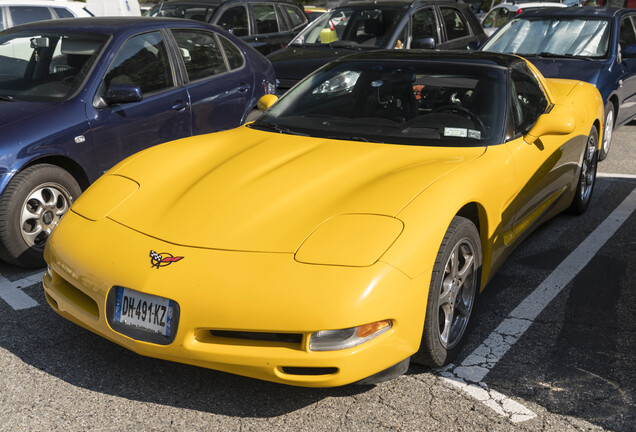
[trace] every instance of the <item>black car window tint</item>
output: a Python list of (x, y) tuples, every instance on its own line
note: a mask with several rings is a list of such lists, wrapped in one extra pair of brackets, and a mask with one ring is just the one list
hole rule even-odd
[(636, 33), (630, 16), (622, 18), (619, 30), (619, 40), (620, 46), (624, 49), (627, 45), (636, 44)]
[(212, 32), (196, 30), (171, 30), (176, 41), (184, 61), (189, 80), (194, 81), (204, 78), (213, 76), (228, 71), (221, 51)]
[(290, 5), (284, 5), (285, 9), (294, 29), (299, 27), (306, 23), (306, 19), (298, 8)]
[(68, 9), (60, 7), (53, 7), (53, 8), (55, 12), (58, 16), (60, 18), (70, 18), (74, 17), (74, 14), (69, 11)]
[(457, 9), (446, 7), (440, 7), (442, 17), (445, 27), (448, 40), (451, 40), (471, 35), (470, 34), (469, 28), (465, 18), (463, 16)]
[(278, 23), (280, 31), (290, 31), (290, 27), (286, 18), (286, 13), (282, 10), (282, 5), (278, 4), (276, 4), (276, 10)]
[(256, 23), (256, 33), (258, 34), (277, 33), (279, 30), (275, 9), (273, 4), (253, 4), (252, 6), (254, 14), (254, 18)]
[(238, 37), (248, 36), (249, 34), (248, 17), (246, 8), (243, 6), (234, 6), (236, 7), (231, 7), (224, 11), (216, 23), (220, 26)]
[(14, 26), (31, 22), (52, 19), (51, 13), (47, 7), (29, 6), (10, 6), (9, 10)]
[(435, 12), (433, 8), (424, 8), (415, 12), (412, 19), (412, 34), (413, 40), (432, 37), (435, 41), (435, 44), (439, 42), (437, 27), (437, 21), (435, 16)]
[(512, 89), (511, 87), (513, 117), (516, 134), (525, 134), (537, 120), (540, 115), (544, 113), (547, 108), (548, 102), (546, 97), (542, 89), (534, 76), (525, 65), (514, 66), (511, 72)]
[(167, 52), (160, 32), (152, 32), (135, 36), (126, 41), (117, 53), (104, 79), (107, 88), (113, 84), (130, 84), (140, 87), (143, 93), (149, 93), (174, 86)]
[(244, 59), (238, 47), (237, 47), (230, 41), (223, 36), (219, 36), (220, 41), (226, 56), (229, 66), (231, 70), (237, 69), (242, 67), (244, 63)]

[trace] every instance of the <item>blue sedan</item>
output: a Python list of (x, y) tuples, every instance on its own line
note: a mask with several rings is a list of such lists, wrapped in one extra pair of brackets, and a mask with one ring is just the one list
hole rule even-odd
[(484, 44), (481, 50), (521, 55), (531, 61), (545, 77), (575, 79), (595, 84), (602, 96), (605, 104), (605, 117), (602, 147), (597, 159), (602, 160), (608, 155), (613, 129), (632, 120), (636, 115), (636, 9), (584, 7), (528, 11), (508, 22)]
[(42, 255), (44, 244), (62, 216), (81, 191), (108, 169), (126, 157), (150, 146), (185, 137), (236, 127), (244, 121), (261, 96), (275, 91), (273, 68), (263, 56), (237, 38), (220, 28), (188, 20), (151, 18), (88, 18), (40, 22), (12, 28), (0, 34), (0, 259), (26, 268), (44, 265)]

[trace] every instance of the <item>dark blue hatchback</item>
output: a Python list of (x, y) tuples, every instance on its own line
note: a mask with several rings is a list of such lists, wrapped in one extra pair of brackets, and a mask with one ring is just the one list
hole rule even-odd
[(521, 55), (528, 59), (548, 78), (565, 78), (585, 81), (596, 85), (602, 96), (605, 104), (605, 117), (602, 148), (598, 160), (604, 160), (608, 153), (614, 128), (629, 122), (636, 116), (636, 9), (583, 7), (529, 11), (510, 21), (496, 32), (483, 46), (481, 50)]
[(81, 191), (108, 169), (129, 155), (151, 146), (175, 139), (236, 127), (243, 122), (260, 97), (275, 90), (273, 67), (263, 56), (236, 37), (217, 27), (182, 19), (136, 18), (87, 18), (41, 22), (13, 28), (0, 34), (0, 258), (6, 262), (28, 267), (43, 266), (42, 252), (45, 242), (61, 217)]

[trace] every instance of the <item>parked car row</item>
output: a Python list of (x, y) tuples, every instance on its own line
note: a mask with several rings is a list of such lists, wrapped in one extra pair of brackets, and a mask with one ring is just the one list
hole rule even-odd
[[(153, 10), (164, 18), (84, 18), (37, 22), (0, 32), (0, 259), (29, 268), (48, 265), (43, 281), (47, 302), (56, 313), (138, 353), (292, 385), (325, 386), (376, 382), (403, 374), (411, 360), (434, 368), (446, 365), (459, 354), (469, 329), (476, 298), (512, 250), (536, 227), (561, 211), (583, 214), (592, 199), (598, 161), (607, 155), (612, 129), (635, 116), (631, 73), (636, 54), (636, 17), (628, 10), (597, 9), (591, 14), (564, 8), (519, 14), (488, 38), (468, 5), (447, 0), (351, 1), (325, 13), (298, 34), (290, 45), (264, 58), (250, 38), (264, 21), (276, 22), (275, 34), (292, 27), (291, 2), (218, 2), (166, 2)], [(245, 34), (220, 28), (230, 10), (245, 18)], [(605, 95), (599, 74), (609, 74), (609, 64), (616, 74), (604, 80), (619, 86)], [(566, 81), (568, 61), (589, 74)], [(263, 113), (255, 122), (245, 122), (256, 105)], [(285, 95), (276, 97), (275, 70)]]

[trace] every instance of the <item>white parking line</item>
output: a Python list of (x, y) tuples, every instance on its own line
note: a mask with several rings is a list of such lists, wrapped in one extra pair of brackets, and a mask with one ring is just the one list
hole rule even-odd
[(0, 276), (0, 298), (6, 302), (15, 310), (21, 310), (38, 306), (37, 302), (26, 294), (19, 288), (23, 287), (27, 287), (42, 281), (43, 274), (39, 271), (17, 281), (11, 282), (1, 275)]
[(489, 372), (506, 353), (521, 337), (539, 315), (548, 305), (590, 261), (602, 247), (636, 209), (636, 189), (634, 189), (622, 203), (531, 293), (506, 318), (486, 339), (482, 344), (466, 357), (460, 366), (450, 365), (439, 372), (443, 379), (458, 387), (504, 416), (515, 422), (525, 421), (535, 417), (534, 413), (522, 405), (487, 387), (483, 380)]
[(619, 178), (632, 179), (636, 179), (636, 174), (629, 174), (611, 173), (607, 173), (597, 172), (597, 177), (602, 178)]

